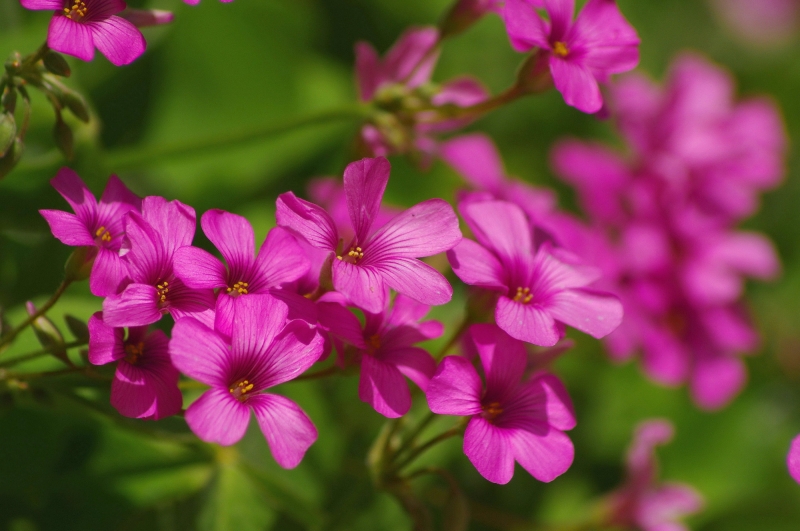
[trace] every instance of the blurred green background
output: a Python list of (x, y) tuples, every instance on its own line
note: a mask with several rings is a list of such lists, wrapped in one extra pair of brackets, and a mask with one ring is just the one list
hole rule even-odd
[[(173, 25), (145, 30), (149, 51), (130, 67), (114, 68), (99, 54), (91, 64), (70, 59), (74, 74), (68, 83), (86, 93), (99, 120), (79, 129), (75, 168), (98, 195), (110, 173), (118, 173), (136, 193), (179, 199), (201, 212), (218, 207), (248, 216), (260, 239), (274, 223), (274, 198), (286, 189), (301, 193), (309, 177), (340, 174), (350, 156), (355, 123), (312, 127), (276, 138), (168, 158), (148, 155), (164, 145), (225, 135), (349, 104), (355, 97), (352, 69), (354, 42), (367, 39), (383, 52), (408, 25), (435, 24), (449, 0), (237, 0), (230, 5), (208, 0), (193, 8), (174, 0), (163, 0), (147, 5), (176, 11)], [(180, 418), (150, 424), (120, 418), (109, 405), (105, 385), (82, 386), (77, 395), (67, 396), (75, 382), (60, 378), (4, 397), (0, 406), (0, 528), (12, 530), (316, 530), (369, 531), (410, 529), (409, 521), (395, 500), (371, 487), (364, 458), (384, 420), (358, 399), (355, 375), (332, 380), (286, 384), (279, 390), (299, 402), (315, 422), (321, 435), (297, 470), (285, 471), (276, 466), (260, 433), (255, 427), (234, 450), (221, 451), (196, 443)], [(573, 333), (579, 346), (557, 365), (575, 403), (579, 425), (571, 434), (577, 448), (574, 466), (551, 485), (540, 484), (519, 468), (511, 484), (499, 487), (483, 480), (461, 453), (459, 441), (451, 440), (426, 456), (454, 471), (469, 499), (474, 501), (472, 530), (509, 529), (525, 520), (552, 523), (580, 520), (596, 497), (614, 488), (623, 479), (622, 457), (636, 422), (651, 417), (667, 417), (676, 424), (677, 439), (661, 451), (663, 477), (692, 484), (707, 498), (706, 510), (689, 521), (691, 529), (706, 531), (795, 531), (800, 528), (800, 488), (786, 473), (785, 456), (791, 437), (800, 431), (800, 238), (797, 216), (800, 199), (800, 170), (792, 157), (784, 186), (765, 195), (761, 212), (745, 226), (767, 233), (776, 243), (785, 267), (780, 281), (748, 287), (748, 303), (763, 335), (763, 351), (748, 360), (751, 383), (732, 405), (718, 413), (698, 412), (683, 389), (665, 390), (646, 381), (635, 364), (612, 366), (593, 339)], [(642, 70), (660, 79), (676, 52), (693, 48), (732, 70), (742, 95), (769, 93), (781, 104), (794, 149), (800, 132), (800, 47), (797, 40), (777, 49), (760, 49), (737, 40), (700, 0), (619, 1), (619, 6), (641, 35)], [(52, 109), (38, 96), (26, 154), (21, 166), (0, 183), (0, 303), (13, 323), (22, 320), (24, 300), (43, 301), (57, 287), (69, 250), (52, 238), (37, 209), (68, 207), (47, 182), (63, 162), (51, 146)], [(514, 103), (469, 127), (490, 133), (498, 144), (511, 174), (557, 190), (565, 209), (575, 205), (570, 190), (555, 180), (546, 163), (551, 143), (566, 134), (618, 143), (611, 125), (565, 106), (556, 92)], [(510, 84), (521, 57), (510, 49), (500, 19), (488, 16), (469, 32), (446, 43), (435, 80), (471, 72), (496, 93)], [(424, 174), (403, 158), (394, 158), (387, 200), (405, 206), (434, 196), (450, 199), (460, 180), (441, 163)], [(0, 53), (32, 52), (44, 41), (50, 13), (25, 11), (16, 0), (0, 0)], [(101, 306), (84, 285), (74, 285), (50, 315), (59, 322), (65, 312), (85, 318)], [(416, 484), (437, 511), (446, 496), (446, 483), (422, 479)], [(432, 313), (449, 325), (458, 322), (463, 294), (458, 288), (453, 303)], [(33, 335), (24, 335), (4, 358), (37, 349)], [(35, 371), (59, 366), (42, 360), (25, 367)], [(424, 413), (425, 404), (416, 403), (412, 419)]]

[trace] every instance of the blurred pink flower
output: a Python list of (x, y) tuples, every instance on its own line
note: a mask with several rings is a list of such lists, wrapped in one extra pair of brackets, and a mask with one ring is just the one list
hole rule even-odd
[(792, 478), (800, 484), (800, 435), (798, 435), (792, 442), (787, 458), (787, 465)]
[(85, 61), (93, 60), (95, 47), (113, 64), (117, 66), (127, 65), (143, 54), (147, 45), (144, 37), (134, 24), (116, 15), (126, 9), (124, 0), (19, 0), (26, 9), (56, 11), (49, 25), (47, 44), (53, 50), (80, 58)]
[(139, 9), (127, 8), (118, 15), (138, 27), (145, 27), (168, 24), (174, 21), (174, 14), (170, 11), (151, 9)]
[(733, 36), (748, 43), (766, 47), (779, 46), (788, 42), (797, 32), (800, 27), (800, 2), (796, 0), (710, 0), (712, 6), (718, 15), (729, 27)]

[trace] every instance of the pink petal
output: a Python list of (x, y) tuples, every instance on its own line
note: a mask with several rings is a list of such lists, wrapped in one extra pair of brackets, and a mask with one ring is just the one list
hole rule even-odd
[(261, 367), (264, 372), (259, 380), (259, 384), (267, 388), (292, 380), (310, 368), (322, 356), (324, 340), (314, 327), (303, 321), (295, 320), (286, 325), (259, 361)]
[(130, 22), (118, 16), (111, 16), (103, 20), (94, 21), (89, 24), (92, 34), (94, 44), (103, 55), (107, 57), (110, 62), (116, 66), (121, 66), (129, 64), (143, 54), (146, 48), (146, 42), (140, 30)]
[(407, 413), (411, 405), (411, 397), (408, 386), (399, 370), (393, 365), (376, 359), (369, 355), (363, 355), (362, 360), (359, 384), (359, 398), (364, 402), (370, 405), (379, 413), (388, 418), (398, 418)]
[(798, 435), (792, 442), (787, 458), (787, 466), (792, 477), (800, 484), (800, 435)]
[(591, 69), (595, 69), (608, 73), (620, 73), (634, 69), (638, 63), (639, 57), (638, 46), (640, 42), (635, 30), (625, 19), (614, 0), (589, 0), (579, 14), (570, 34), (570, 46), (577, 51), (584, 51), (584, 64)]
[(278, 225), (289, 229), (315, 247), (333, 251), (338, 245), (339, 236), (334, 223), (329, 214), (317, 205), (298, 198), (290, 191), (279, 196), (276, 203), (276, 218)]
[(201, 439), (206, 442), (217, 443), (223, 446), (228, 446), (236, 443), (243, 437), (249, 424), (250, 410), (248, 406), (234, 398), (227, 389), (213, 388), (203, 394), (186, 410), (185, 419), (191, 430)]
[(71, 246), (95, 246), (94, 238), (87, 226), (77, 215), (62, 211), (56, 210), (40, 210), (39, 212), (49, 224), (53, 236), (66, 245)]
[(163, 316), (158, 307), (158, 292), (154, 286), (142, 284), (129, 284), (122, 293), (109, 296), (103, 302), (103, 317), (106, 324), (115, 327), (144, 326), (158, 321)]
[(416, 326), (418, 321), (424, 317), (430, 311), (430, 307), (406, 296), (398, 295), (393, 302), (391, 313), (386, 322), (387, 327)]
[(173, 264), (175, 275), (183, 281), (188, 287), (196, 289), (209, 289), (224, 288), (227, 284), (227, 272), (224, 265), (215, 256), (204, 250), (190, 245), (179, 249), (175, 252)]
[(724, 355), (714, 355), (700, 358), (696, 362), (691, 383), (692, 397), (700, 408), (711, 411), (720, 409), (726, 406), (745, 386), (747, 379), (746, 369), (741, 359)]
[(704, 505), (703, 500), (699, 493), (689, 486), (674, 483), (661, 485), (657, 490), (646, 493), (642, 498), (637, 513), (637, 519), (641, 526), (649, 531), (653, 529), (657, 531), (671, 529), (670, 524), (675, 525), (674, 529), (688, 529), (677, 522), (680, 518), (700, 511)]
[(503, 201), (486, 201), (459, 205), (461, 214), (481, 245), (496, 252), (501, 260), (506, 266), (516, 261), (518, 257), (530, 255), (532, 251), (532, 241), (529, 223), (523, 211), (517, 206), (511, 203)]
[(64, 4), (63, 0), (20, 0), (20, 3), (24, 8), (32, 10), (61, 10)]
[(254, 259), (255, 250), (253, 229), (251, 225), (244, 217), (217, 209), (206, 211), (201, 218), (201, 226), (204, 233), (220, 252), (224, 258), (232, 272), (243, 272), (247, 270)]
[(219, 293), (217, 297), (214, 312), (214, 318), (212, 328), (217, 332), (225, 337), (229, 342), (232, 335), (235, 319), (235, 314), (237, 303), (244, 299), (241, 297), (234, 297), (230, 296), (225, 293)]
[(196, 230), (196, 215), (193, 208), (176, 200), (170, 201), (158, 196), (149, 196), (144, 199), (142, 205), (142, 216), (159, 235), (163, 243), (166, 256), (172, 257), (175, 251), (182, 247), (191, 245)]
[(661, 384), (673, 386), (682, 384), (686, 379), (689, 372), (690, 358), (691, 354), (686, 350), (686, 346), (668, 330), (654, 329), (649, 329), (645, 331), (643, 359), (643, 368), (648, 376)]
[(492, 424), (482, 417), (476, 416), (470, 420), (465, 432), (463, 448), (466, 455), (481, 475), (489, 481), (499, 484), (507, 484), (513, 476), (514, 470), (514, 449), (506, 431)]
[(527, 356), (524, 345), (521, 341), (515, 340), (495, 325), (487, 324), (477, 324), (470, 327), (469, 333), (479, 353), (486, 377), (487, 395), (491, 395), (491, 400), (501, 400), (517, 387), (525, 370), (527, 362)]
[(380, 204), (389, 178), (391, 167), (389, 161), (382, 157), (376, 158), (366, 158), (348, 165), (344, 173), (344, 187), (349, 215), (358, 243), (362, 244), (366, 242), (370, 229), (380, 210)]
[(141, 211), (142, 199), (128, 189), (126, 185), (115, 175), (111, 175), (102, 194), (99, 205), (99, 217), (114, 217), (132, 209)]
[(89, 25), (76, 22), (62, 15), (55, 15), (51, 20), (49, 25), (47, 42), (49, 47), (55, 51), (74, 56), (85, 61), (91, 61), (94, 56), (94, 44), (92, 31)]
[(361, 324), (355, 315), (341, 304), (333, 302), (318, 302), (319, 314), (319, 322), (321, 326), (335, 336), (347, 343), (362, 349), (368, 348), (363, 337)]
[[(94, 196), (86, 186), (76, 172), (69, 168), (63, 167), (58, 172), (56, 176), (50, 180), (50, 183), (70, 205), (77, 216), (88, 228), (93, 227), (97, 219), (97, 213), (98, 209), (97, 202)], [(53, 17), (56, 18), (63, 18), (69, 20), (64, 17)]]
[(498, 300), (495, 316), (497, 325), (512, 337), (540, 346), (554, 346), (563, 336), (561, 328), (557, 326), (553, 318), (548, 312), (534, 304), (523, 304), (515, 302), (504, 296)]
[(290, 400), (281, 396), (270, 394), (257, 394), (247, 401), (252, 408), (262, 432), (266, 438), (273, 456), (278, 464), (285, 469), (295, 468), (302, 460), (307, 450), (317, 439), (317, 431), (310, 419), (300, 407)]
[(586, 289), (567, 289), (551, 296), (546, 304), (547, 310), (554, 319), (573, 327), (596, 338), (601, 338), (611, 333), (621, 324), (623, 315), (623, 308), (619, 298), (613, 295)]
[[(566, 254), (559, 248), (552, 248), (548, 245), (543, 245), (537, 252), (534, 263), (535, 273), (532, 283), (536, 285), (536, 292), (535, 297), (545, 297), (552, 293), (573, 288), (582, 288), (600, 279), (602, 274), (599, 268), (573, 263), (567, 263), (563, 260), (572, 259), (574, 263), (575, 258)], [(543, 304), (545, 299), (540, 299)], [(554, 253), (559, 253), (556, 257)]]
[(559, 430), (552, 428), (544, 435), (540, 435), (521, 429), (508, 430), (508, 437), (513, 450), (514, 457), (534, 478), (544, 482), (550, 482), (568, 470), (574, 460), (574, 447), (568, 436)]
[(571, 26), (575, 8), (575, 0), (544, 0), (545, 8), (549, 16), (551, 24), (550, 41), (563, 41)]
[(494, 255), (476, 242), (464, 238), (457, 246), (447, 252), (447, 256), (454, 273), (466, 284), (489, 288), (506, 289), (505, 282), (506, 275), (503, 267)]
[(512, 46), (517, 51), (524, 52), (536, 47), (546, 49), (550, 48), (549, 38), (550, 30), (549, 25), (530, 6), (525, 0), (506, 0), (504, 9), (502, 14)]
[(381, 275), (388, 286), (398, 292), (424, 304), (433, 306), (445, 304), (451, 300), (453, 292), (449, 283), (443, 275), (430, 266), (418, 260), (409, 258), (396, 258), (372, 267)]
[(539, 400), (545, 407), (547, 421), (550, 426), (559, 430), (572, 430), (576, 425), (576, 421), (573, 404), (566, 389), (560, 379), (551, 374), (544, 374), (532, 380), (528, 385), (528, 388), (536, 387), (536, 392), (543, 396)]
[(441, 145), (440, 157), (451, 166), (478, 190), (487, 190), (495, 194), (499, 192), (506, 178), (503, 162), (494, 144), (489, 137), (483, 134), (478, 133), (458, 137)]
[(334, 287), (356, 306), (370, 313), (381, 313), (385, 308), (388, 295), (386, 286), (382, 277), (382, 273), (374, 269), (351, 264), (340, 260), (333, 260), (333, 267), (332, 274)]
[(100, 297), (106, 297), (117, 293), (121, 283), (127, 274), (127, 270), (124, 266), (118, 253), (103, 247), (99, 247), (92, 269), (90, 277), (90, 289), (93, 295)]
[(188, 376), (205, 384), (223, 387), (229, 384), (227, 377), (230, 355), (228, 347), (218, 334), (200, 322), (192, 318), (183, 318), (176, 322), (172, 331), (172, 338), (169, 345), (169, 351), (172, 362), (177, 369)]
[(581, 65), (574, 61), (566, 60), (555, 57), (550, 57), (550, 67), (555, 87), (563, 96), (565, 103), (587, 113), (596, 113), (601, 109), (603, 102), (597, 81), (587, 67)]
[(411, 347), (409, 348), (403, 348), (380, 352), (379, 357), (381, 361), (394, 365), (402, 374), (411, 380), (424, 392), (436, 370), (436, 363), (432, 356), (422, 348)]
[(270, 230), (258, 253), (255, 264), (255, 272), (259, 279), (264, 279), (268, 287), (277, 287), (285, 283), (294, 281), (304, 276), (309, 270), (311, 265), (302, 249), (293, 236), (283, 228), (277, 227)]
[(167, 236), (152, 226), (137, 212), (129, 212), (126, 217), (125, 228), (126, 237), (131, 246), (131, 251), (124, 255), (123, 260), (126, 265), (131, 279), (138, 283), (153, 284), (160, 281), (169, 259), (163, 244), (162, 235)]
[(271, 349), (271, 345), (278, 334), (284, 327), (288, 313), (288, 306), (283, 302), (267, 294), (240, 296), (235, 304), (234, 327), (232, 338), (232, 352), (237, 357), (256, 357), (265, 355)]
[(146, 364), (140, 366), (131, 364), (123, 360), (119, 361), (111, 389), (111, 403), (121, 415), (131, 418), (145, 418), (156, 420), (178, 414), (182, 408), (183, 398), (178, 386), (179, 373), (170, 363), (168, 357), (161, 360), (148, 359)]
[(107, 326), (103, 321), (102, 316), (102, 312), (97, 312), (90, 317), (88, 322), (89, 334), (88, 358), (91, 363), (95, 365), (104, 365), (123, 358), (127, 355), (124, 350), (124, 329)]
[(377, 52), (372, 45), (366, 42), (358, 42), (355, 46), (355, 71), (359, 93), (359, 97), (361, 101), (368, 101), (372, 99), (381, 81), (380, 63), (380, 59)]
[(482, 411), (481, 398), (483, 391), (483, 384), (477, 372), (468, 359), (458, 356), (446, 356), (440, 363), (436, 372), (430, 381), (425, 392), (430, 409), (436, 414), (465, 416), (478, 414)]
[(406, 257), (413, 258), (430, 256), (449, 250), (460, 242), (462, 238), (457, 217), (450, 204), (440, 199), (431, 199), (418, 204), (402, 212), (387, 223), (366, 241), (362, 242), (365, 256), (363, 260), (364, 265), (374, 264), (387, 259), (397, 257)]
[(438, 31), (430, 26), (421, 28), (411, 28), (405, 31), (385, 56), (383, 64), (383, 76), (388, 81), (402, 82), (410, 88), (414, 88), (430, 80), (431, 74), (438, 58), (438, 52), (430, 53), (438, 41)]

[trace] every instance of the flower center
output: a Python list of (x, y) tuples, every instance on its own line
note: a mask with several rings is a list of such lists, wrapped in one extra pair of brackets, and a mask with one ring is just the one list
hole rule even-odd
[(342, 256), (337, 256), (337, 259), (346, 261), (355, 264), (364, 257), (364, 253), (362, 248), (358, 246), (354, 247), (351, 247), (348, 253), (346, 258)]
[(500, 403), (495, 401), (487, 405), (483, 406), (483, 415), (487, 420), (492, 421), (498, 417), (499, 415), (503, 413), (503, 410)]
[(110, 233), (104, 226), (100, 226), (102, 227), (98, 228), (95, 234), (97, 239), (99, 240), (98, 243), (103, 242), (109, 242), (113, 239)]
[(144, 348), (144, 342), (139, 342), (135, 344), (125, 344), (124, 350), (126, 354), (125, 361), (133, 365), (136, 365), (143, 354)]
[(169, 284), (167, 280), (162, 283), (157, 285), (159, 299), (162, 304), (166, 302), (169, 290)]
[(88, 9), (84, 1), (80, 0), (74, 0), (71, 7), (64, 7), (63, 10), (64, 15), (68, 18), (77, 21), (82, 21), (86, 16), (88, 12)]
[(381, 348), (381, 340), (380, 335), (376, 334), (367, 338), (367, 342), (370, 347), (376, 351)]
[(242, 295), (248, 294), (248, 289), (249, 285), (247, 282), (239, 281), (234, 284), (233, 287), (227, 287), (227, 293), (232, 296), (235, 297)]
[(558, 41), (554, 45), (552, 50), (555, 55), (564, 58), (569, 54), (569, 50), (564, 42)]
[(237, 382), (229, 388), (229, 392), (239, 401), (243, 402), (249, 397), (248, 393), (253, 390), (254, 384), (250, 383), (246, 378)]
[(516, 292), (513, 298), (514, 302), (519, 302), (523, 304), (527, 304), (530, 303), (533, 297), (530, 288), (526, 287), (517, 287)]

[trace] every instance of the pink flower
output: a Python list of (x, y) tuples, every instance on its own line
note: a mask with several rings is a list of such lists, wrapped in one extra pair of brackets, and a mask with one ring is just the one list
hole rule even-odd
[(108, 326), (119, 327), (143, 326), (156, 322), (166, 313), (171, 313), (176, 320), (183, 316), (189, 315), (213, 322), (214, 297), (211, 289), (200, 290), (188, 287), (174, 274), (173, 263), (175, 253), (179, 248), (191, 245), (195, 230), (195, 213), (192, 208), (177, 201), (168, 202), (162, 197), (151, 196), (145, 198), (142, 205), (142, 213), (130, 212), (126, 219), (125, 230), (130, 250), (122, 257), (128, 273), (124, 289), (121, 293), (109, 296), (103, 303), (103, 320)]
[(800, 22), (800, 3), (796, 0), (711, 0), (710, 3), (719, 16), (729, 27), (732, 36), (749, 44), (753, 44), (764, 47), (775, 47), (787, 44), (797, 33)]
[[(183, 0), (184, 2), (185, 3), (189, 5), (198, 5), (200, 2), (200, 0)], [(234, 0), (220, 0), (221, 2), (226, 3), (232, 2)]]
[(215, 309), (215, 330), (229, 336), (232, 327), (235, 306), (242, 298), (251, 294), (269, 293), (287, 283), (299, 279), (308, 272), (309, 264), (296, 239), (283, 228), (275, 228), (270, 231), (256, 255), (254, 247), (254, 234), (251, 224), (243, 217), (220, 210), (209, 210), (201, 217), (201, 225), (205, 234), (221, 253), (227, 264), (227, 268), (221, 261), (206, 251), (196, 247), (186, 246), (176, 250), (174, 262), (175, 275), (190, 288), (201, 290), (219, 289)]
[(381, 60), (376, 50), (368, 43), (361, 42), (356, 45), (356, 76), (360, 99), (365, 102), (372, 101), (376, 106), (386, 110), (380, 116), (362, 128), (362, 140), (373, 156), (386, 156), (393, 153), (415, 152), (424, 156), (423, 162), (428, 162), (431, 154), (435, 153), (437, 146), (434, 134), (453, 130), (468, 124), (470, 119), (445, 119), (433, 108), (449, 105), (468, 107), (486, 99), (488, 93), (477, 81), (466, 77), (454, 79), (440, 86), (431, 85), (430, 81), (438, 56), (439, 32), (434, 28), (411, 28), (404, 33)]
[(442, 336), (444, 326), (438, 321), (417, 322), (428, 313), (430, 307), (398, 294), (392, 307), (379, 314), (367, 313), (363, 330), (355, 315), (342, 306), (326, 308), (327, 312), (321, 311), (320, 319), (333, 335), (358, 349), (361, 367), (359, 386), (359, 398), (370, 405), (379, 413), (389, 418), (402, 417), (411, 408), (411, 394), (402, 376), (408, 377), (424, 391), (436, 369), (436, 363), (429, 353), (413, 344)]
[(637, 427), (627, 460), (627, 478), (625, 483), (610, 499), (611, 514), (609, 525), (628, 527), (634, 527), (643, 531), (689, 531), (679, 520), (683, 517), (699, 511), (703, 505), (702, 497), (692, 488), (686, 485), (677, 483), (659, 483), (658, 477), (657, 463), (654, 452), (656, 446), (669, 442), (673, 435), (673, 427), (668, 421), (651, 420), (642, 423)]
[(118, 66), (130, 64), (146, 50), (146, 40), (134, 24), (116, 15), (127, 8), (123, 0), (20, 0), (23, 7), (33, 10), (45, 10), (56, 11), (49, 25), (47, 44), (51, 49), (89, 61), (93, 59), (95, 46), (114, 65)]
[(512, 45), (517, 51), (527, 51), (537, 47), (544, 51), (544, 56), (556, 87), (562, 94), (566, 103), (588, 113), (596, 113), (602, 108), (603, 100), (597, 82), (607, 82), (610, 75), (631, 70), (639, 63), (639, 39), (633, 27), (624, 19), (614, 0), (589, 0), (573, 23), (572, 19), (575, 8), (575, 0), (545, 0), (544, 5), (550, 20), (545, 20), (524, 0), (506, 0), (503, 16)]
[(190, 405), (185, 414), (187, 423), (194, 433), (203, 440), (227, 446), (238, 442), (246, 431), (252, 410), (278, 464), (285, 468), (295, 468), (317, 436), (317, 431), (308, 417), (297, 404), (281, 396), (261, 392), (266, 389), (294, 379), (318, 360), (322, 351), (322, 339), (314, 329), (304, 322), (295, 320), (286, 324), (288, 306), (270, 295), (254, 295), (245, 298), (237, 305), (230, 347), (221, 335), (192, 318), (183, 318), (176, 322), (169, 348), (173, 363), (184, 374), (212, 387)]
[(52, 186), (58, 191), (71, 206), (75, 214), (54, 210), (39, 210), (48, 223), (54, 236), (66, 245), (94, 247), (96, 251), (90, 279), (90, 289), (94, 295), (103, 297), (114, 294), (125, 275), (125, 271), (119, 256), (124, 234), (123, 220), (126, 213), (140, 210), (142, 201), (134, 194), (114, 175), (110, 177), (99, 203), (77, 174), (69, 168), (62, 168), (51, 181)]
[(451, 206), (441, 199), (428, 200), (406, 210), (377, 230), (372, 229), (390, 173), (390, 163), (384, 158), (362, 159), (347, 166), (344, 175), (344, 185), (350, 219), (355, 236), (348, 242), (342, 241), (331, 215), (315, 204), (299, 199), (291, 191), (278, 197), (276, 217), (279, 225), (288, 228), (314, 246), (330, 253), (333, 286), (355, 305), (370, 313), (380, 313), (387, 307), (388, 287), (426, 305), (443, 305), (452, 298), (452, 287), (439, 272), (417, 259), (446, 251), (459, 242), (461, 237), (457, 218)]
[(792, 477), (796, 481), (800, 484), (800, 435), (798, 435), (792, 442), (787, 458), (787, 466)]
[(598, 338), (606, 336), (619, 326), (622, 319), (622, 307), (618, 297), (586, 288), (600, 277), (600, 270), (563, 261), (564, 255), (547, 245), (534, 249), (530, 227), (521, 209), (514, 204), (502, 201), (487, 201), (460, 205), (460, 212), (479, 242), (465, 239), (447, 254), (454, 273), (466, 283), (498, 291), (499, 297), (494, 315), (498, 326), (514, 338), (542, 346), (554, 346), (563, 336), (562, 322)]
[(153, 9), (148, 9), (144, 10), (140, 9), (127, 8), (119, 14), (120, 17), (126, 19), (137, 27), (145, 27), (168, 24), (173, 22), (174, 18), (174, 14), (169, 11)]
[(555, 376), (548, 374), (537, 374), (529, 380), (523, 380), (527, 358), (523, 343), (515, 340), (493, 325), (472, 325), (470, 333), (477, 347), (485, 377), (485, 384), (471, 363), (465, 358), (458, 356), (448, 356), (443, 359), (428, 386), (426, 394), (431, 411), (438, 414), (466, 416), (470, 417), (464, 436), (464, 452), (481, 475), (491, 482), (502, 484), (508, 483), (513, 476), (515, 460), (539, 481), (549, 482), (565, 472), (573, 461), (574, 449), (571, 441), (564, 432), (576, 426), (571, 402), (565, 388)]
[(99, 311), (91, 317), (88, 323), (90, 336), (89, 349), (89, 361), (96, 365), (103, 365), (116, 361), (117, 367), (111, 389), (111, 403), (123, 416), (156, 420), (179, 413), (182, 407), (183, 398), (178, 386), (179, 372), (171, 363), (168, 351), (168, 338), (161, 330), (155, 330), (148, 333), (146, 327), (129, 328), (126, 339), (124, 328), (111, 328), (103, 323), (102, 316)]

